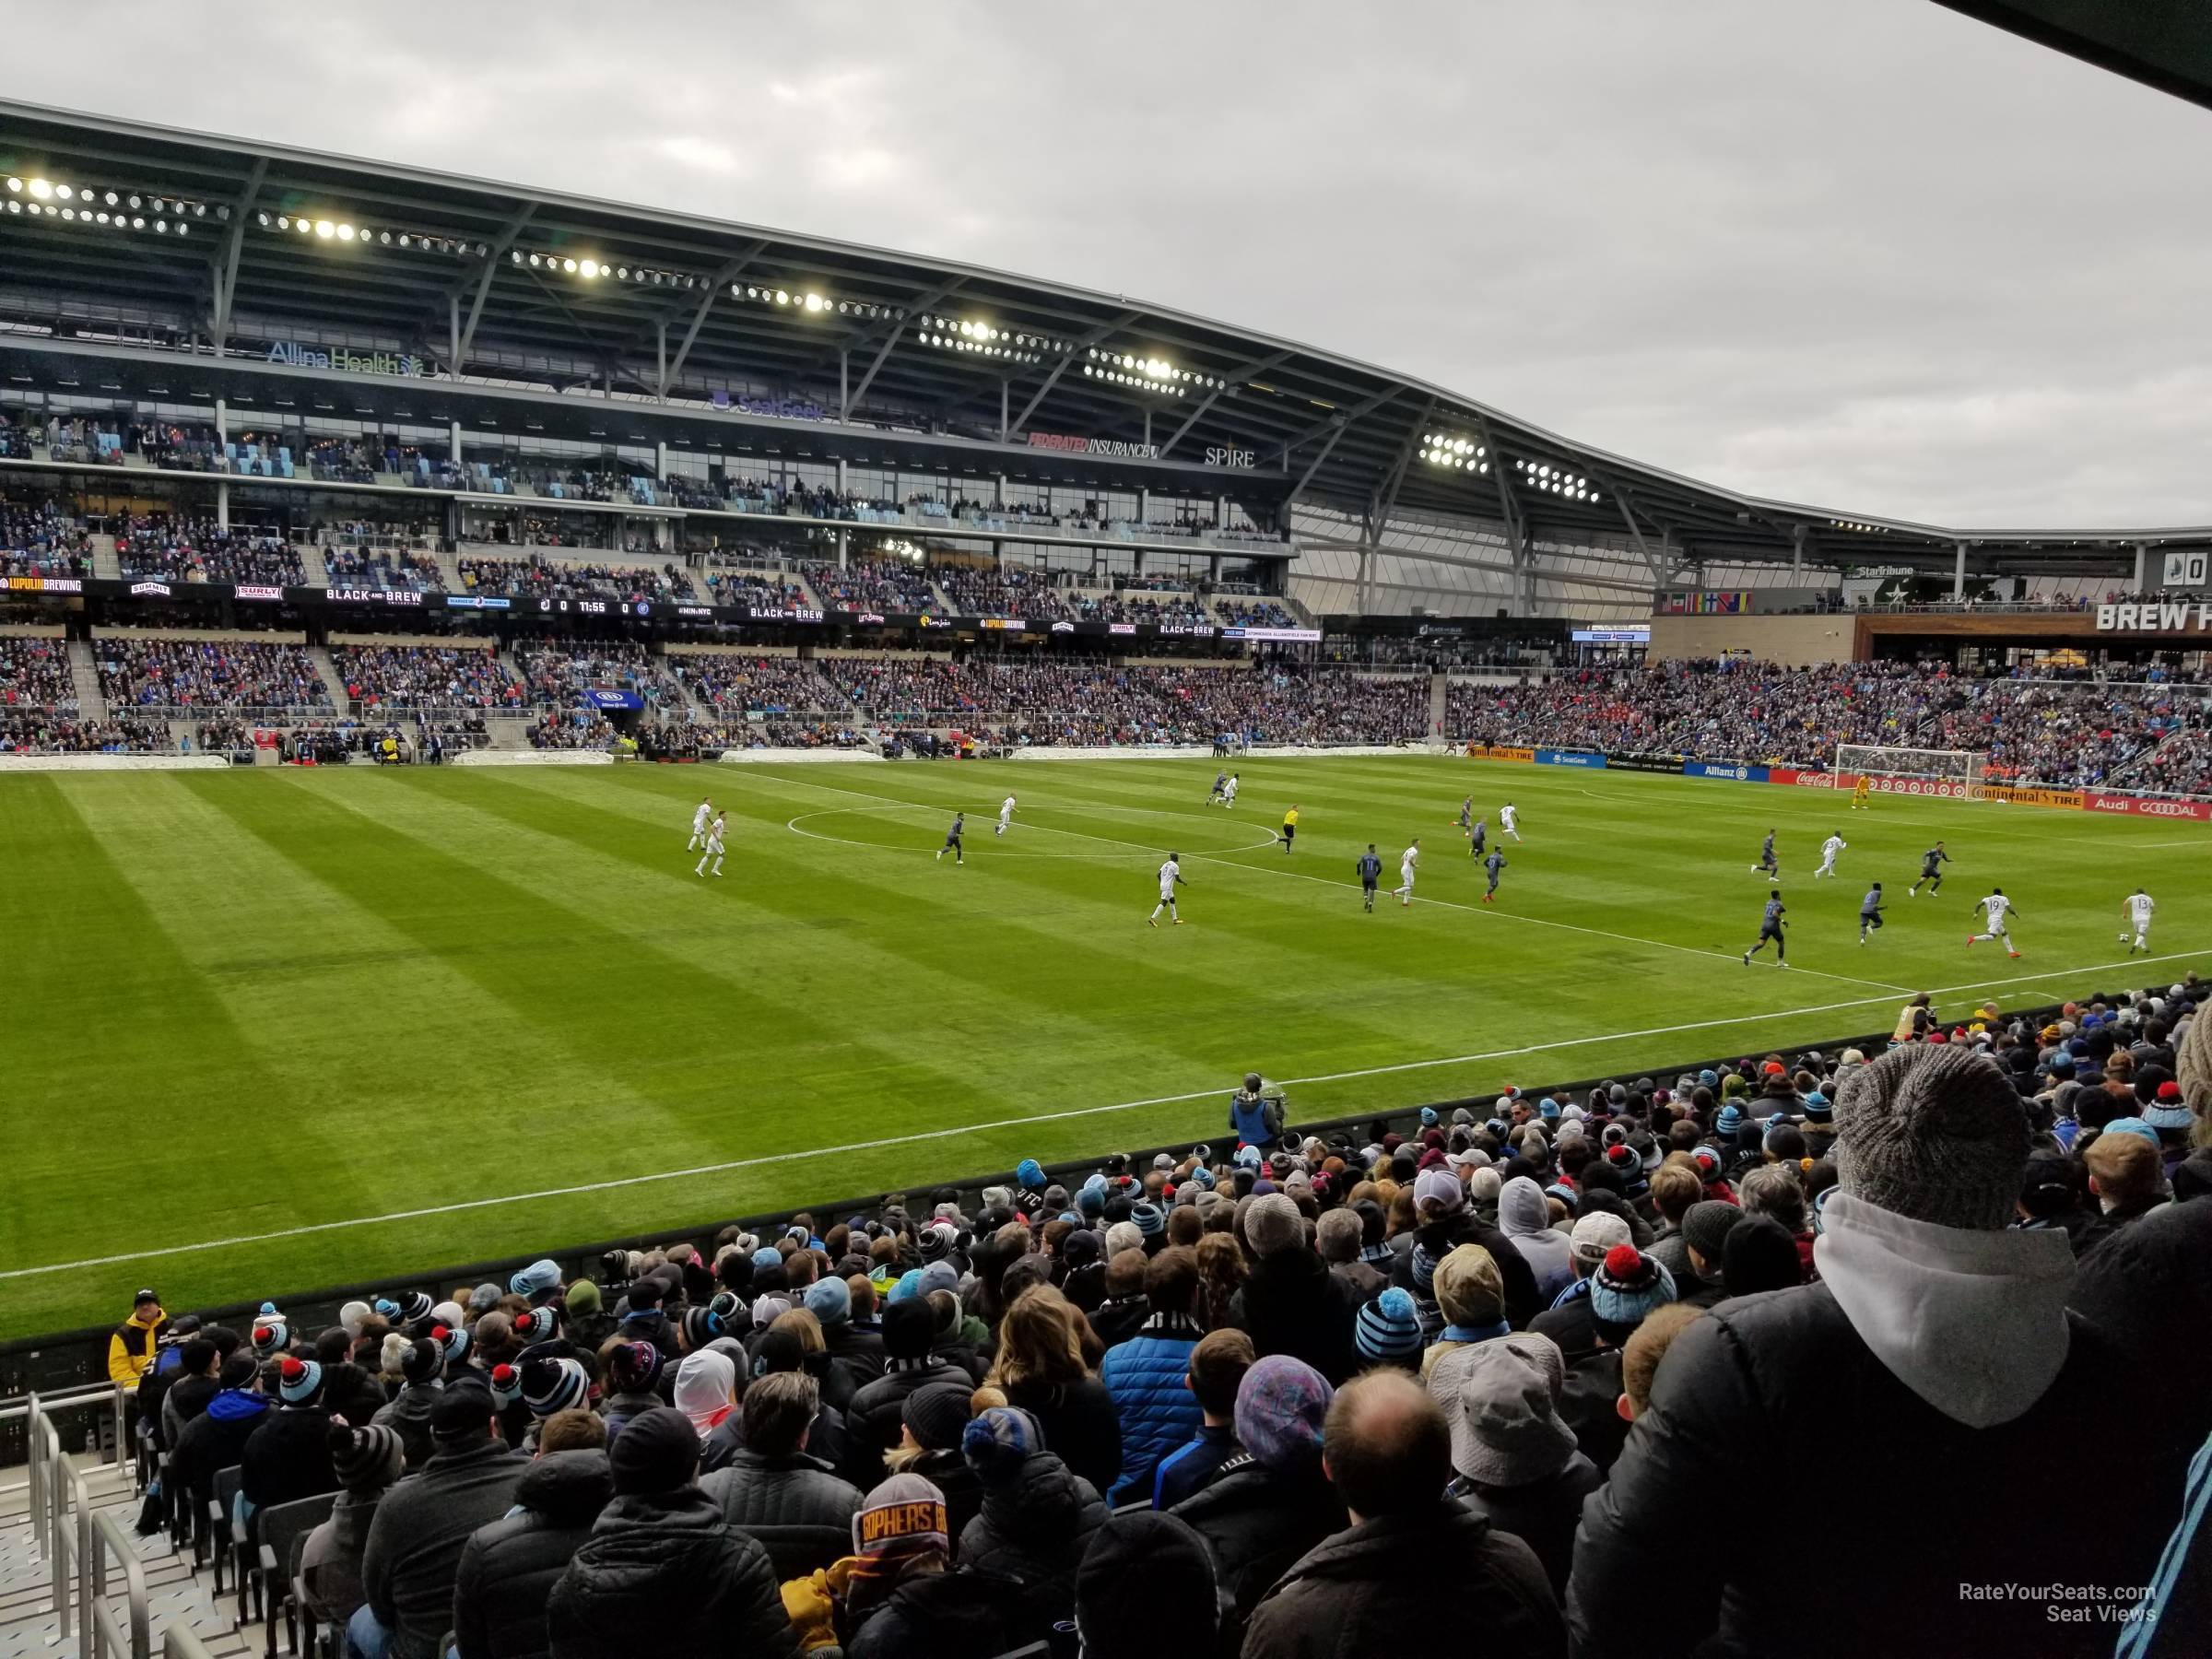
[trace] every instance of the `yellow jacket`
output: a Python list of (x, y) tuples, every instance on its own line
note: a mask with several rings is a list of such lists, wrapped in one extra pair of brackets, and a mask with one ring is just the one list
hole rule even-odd
[(111, 1381), (133, 1390), (154, 1362), (157, 1335), (168, 1323), (166, 1318), (150, 1324), (134, 1315), (115, 1328), (111, 1337), (108, 1359), (108, 1373)]

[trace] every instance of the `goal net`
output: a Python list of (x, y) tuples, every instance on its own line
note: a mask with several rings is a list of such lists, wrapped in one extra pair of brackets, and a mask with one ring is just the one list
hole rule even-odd
[(1926, 749), (1875, 746), (1841, 745), (1837, 749), (1835, 770), (1839, 777), (1865, 776), (1877, 788), (1895, 793), (1939, 794), (1969, 799), (1982, 797), (1987, 755), (1981, 751)]

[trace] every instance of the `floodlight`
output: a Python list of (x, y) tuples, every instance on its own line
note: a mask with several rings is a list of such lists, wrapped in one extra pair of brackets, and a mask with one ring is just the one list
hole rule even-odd
[(335, 227), (332, 221), (325, 219), (320, 219), (315, 222), (313, 227), (315, 234), (320, 238), (326, 240), (333, 238), (335, 233)]
[(29, 187), (31, 194), (41, 201), (50, 200), (53, 194), (53, 186), (45, 179), (32, 179)]

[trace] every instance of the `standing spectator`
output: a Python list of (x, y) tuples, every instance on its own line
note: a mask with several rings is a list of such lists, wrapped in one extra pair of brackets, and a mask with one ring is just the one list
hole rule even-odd
[(742, 1402), (742, 1444), (725, 1466), (705, 1477), (700, 1487), (733, 1527), (757, 1539), (767, 1550), (779, 1583), (829, 1567), (845, 1552), (862, 1494), (807, 1451), (820, 1401), (816, 1382), (800, 1371), (781, 1371), (759, 1376), (748, 1385)]
[(547, 1599), (552, 1659), (636, 1659), (641, 1650), (668, 1654), (727, 1654), (735, 1659), (784, 1659), (798, 1653), (796, 1638), (783, 1610), (770, 1558), (760, 1543), (724, 1524), (721, 1510), (695, 1484), (700, 1441), (685, 1415), (665, 1407), (634, 1418), (608, 1452), (614, 1497)]
[(957, 1537), (982, 1507), (982, 1485), (964, 1459), (961, 1444), (971, 1414), (971, 1390), (962, 1383), (943, 1383), (907, 1395), (904, 1406), (900, 1444), (885, 1458), (891, 1474), (917, 1474), (936, 1488), (946, 1507), (952, 1537)]
[(1071, 1617), (1076, 1572), (1093, 1534), (1107, 1524), (1107, 1512), (1098, 1490), (1048, 1449), (1043, 1426), (1026, 1409), (994, 1406), (971, 1419), (963, 1432), (963, 1453), (982, 1485), (982, 1507), (959, 1539), (958, 1557), (963, 1568), (1016, 1581), (1025, 1588), (1026, 1629), (1016, 1633), (1019, 1641), (1043, 1640), (1055, 1623)]
[[(1341, 1494), (1350, 1525), (1302, 1555), (1253, 1609), (1242, 1651), (1247, 1659), (1335, 1659), (1336, 1655), (1396, 1652), (1409, 1630), (1453, 1630), (1479, 1607), (1480, 1652), (1488, 1658), (1563, 1654), (1566, 1632), (1543, 1569), (1526, 1544), (1495, 1528), (1484, 1513), (1442, 1496), (1436, 1476), (1451, 1457), (1452, 1438), (1442, 1415), (1418, 1382), (1404, 1372), (1385, 1369), (1361, 1377), (1338, 1393), (1326, 1418), (1324, 1463), (1328, 1477)], [(1500, 1346), (1487, 1343), (1472, 1349), (1471, 1358)]]
[(1362, 1259), (1364, 1241), (1362, 1218), (1350, 1209), (1340, 1207), (1324, 1211), (1316, 1225), (1316, 1251), (1330, 1266), (1332, 1273), (1347, 1286), (1355, 1300), (1361, 1305), (1378, 1296), (1389, 1281), (1379, 1268)]
[(1169, 1515), (1141, 1512), (1120, 1516), (1098, 1535), (1077, 1571), (1074, 1616), (1077, 1638), (1085, 1659), (1153, 1659), (1159, 1648), (1159, 1633), (1149, 1619), (1132, 1616), (1132, 1608), (1160, 1607), (1174, 1610), (1177, 1651), (1194, 1655), (1214, 1653), (1218, 1636), (1219, 1594), (1213, 1559), (1204, 1541), (1185, 1524)]
[(381, 1501), (370, 1530), (362, 1571), (365, 1602), (347, 1629), (350, 1650), (362, 1659), (437, 1659), (439, 1641), (452, 1624), (453, 1589), (462, 1551), (477, 1528), (506, 1513), (530, 1462), (511, 1453), (500, 1432), (496, 1406), (488, 1392), (473, 1385), (446, 1391), (431, 1419), (433, 1455), (421, 1470), (394, 1488)]
[(1249, 1337), (1240, 1331), (1228, 1329), (1209, 1333), (1189, 1350), (1185, 1384), (1202, 1414), (1196, 1436), (1163, 1458), (1156, 1467), (1151, 1495), (1153, 1508), (1165, 1512), (1205, 1488), (1229, 1462), (1242, 1452), (1234, 1433), (1234, 1411), (1240, 1385), (1256, 1359)]
[(130, 1315), (111, 1333), (108, 1354), (108, 1374), (110, 1381), (134, 1391), (140, 1378), (152, 1367), (160, 1338), (170, 1324), (155, 1290), (145, 1288), (136, 1292)]
[(544, 1659), (550, 1650), (547, 1607), (549, 1594), (613, 1496), (604, 1422), (588, 1411), (571, 1408), (547, 1419), (540, 1434), (537, 1456), (514, 1488), (514, 1511), (476, 1530), (464, 1547), (457, 1571), (453, 1612), (458, 1659)]
[(1567, 1365), (1557, 1343), (1532, 1331), (1463, 1348), (1438, 1364), (1429, 1379), (1430, 1392), (1449, 1425), (1452, 1465), (1456, 1477), (1446, 1491), (1488, 1517), (1498, 1529), (1519, 1537), (1535, 1552), (1556, 1595), (1564, 1594), (1583, 1500), (1603, 1482), (1596, 1465), (1577, 1449), (1576, 1437), (1557, 1410)]
[(1027, 1620), (1024, 1591), (1014, 1582), (994, 1574), (952, 1569), (952, 1538), (945, 1500), (930, 1481), (910, 1473), (894, 1475), (868, 1492), (852, 1527), (853, 1554), (832, 1569), (783, 1585), (783, 1604), (806, 1652), (835, 1646), (841, 1629), (847, 1659), (937, 1659), (938, 1655), (1001, 1654), (1017, 1645)]
[(998, 1348), (985, 1382), (1003, 1391), (1008, 1403), (1036, 1418), (1046, 1445), (1076, 1475), (1101, 1492), (1112, 1485), (1122, 1467), (1121, 1429), (1112, 1395), (1087, 1366), (1078, 1328), (1083, 1317), (1049, 1284), (1024, 1290), (1008, 1307), (998, 1332)]
[(1458, 1244), (1436, 1265), (1431, 1283), (1443, 1324), (1438, 1337), (1422, 1352), (1421, 1371), (1425, 1378), (1444, 1357), (1460, 1347), (1496, 1339), (1508, 1333), (1502, 1277), (1489, 1251), (1477, 1243)]
[(885, 1375), (854, 1393), (846, 1418), (855, 1441), (885, 1453), (897, 1443), (901, 1431), (904, 1403), (910, 1394), (935, 1384), (955, 1382), (970, 1388), (973, 1381), (962, 1368), (932, 1355), (935, 1319), (925, 1300), (911, 1296), (885, 1307), (882, 1324)]
[(1280, 1355), (1259, 1359), (1239, 1385), (1234, 1414), (1235, 1437), (1245, 1451), (1225, 1461), (1211, 1483), (1172, 1511), (1206, 1538), (1217, 1562), (1223, 1592), (1234, 1609), (1236, 1631), (1265, 1592), (1300, 1556), (1346, 1523), (1343, 1502), (1322, 1467), (1323, 1427), (1335, 1392), (1322, 1373), (1301, 1360)]
[(306, 1616), (314, 1623), (346, 1625), (365, 1601), (361, 1571), (369, 1532), (381, 1500), (403, 1473), (404, 1447), (397, 1434), (388, 1428), (334, 1425), (327, 1431), (330, 1460), (341, 1489), (328, 1519), (311, 1531), (303, 1543), (300, 1571)]
[[(2027, 1112), (2008, 1074), (1965, 1045), (1906, 1044), (1851, 1074), (1836, 1099), (1838, 1189), (1824, 1206), (1817, 1283), (1720, 1305), (1682, 1330), (1653, 1382), (1649, 1408), (1605, 1488), (1587, 1504), (1569, 1589), (1577, 1647), (1596, 1653), (1683, 1653), (1708, 1642), (1735, 1651), (1838, 1655), (1895, 1651), (1900, 1631), (1923, 1653), (2031, 1652), (2050, 1645), (2043, 1604), (1961, 1597), (1960, 1583), (2147, 1583), (2170, 1517), (2136, 1505), (2085, 1509), (2051, 1500), (2048, 1449), (2146, 1384), (2109, 1335), (2065, 1312), (2075, 1264), (2063, 1232), (2008, 1230), (2030, 1145)], [(1823, 1571), (1774, 1575), (1748, 1552), (1675, 1548), (1689, 1528), (1786, 1462), (1805, 1489), (1823, 1493)], [(2155, 1440), (2131, 1434), (2100, 1441), (2099, 1485), (2112, 1492), (2159, 1489)]]
[(1288, 1355), (1311, 1366), (1335, 1385), (1356, 1368), (1351, 1327), (1356, 1311), (1350, 1292), (1306, 1241), (1304, 1220), (1294, 1200), (1277, 1192), (1241, 1200), (1237, 1218), (1256, 1263), (1231, 1304), (1233, 1321), (1250, 1335), (1260, 1356)]
[(1122, 1449), (1121, 1469), (1107, 1496), (1113, 1506), (1143, 1501), (1152, 1493), (1154, 1470), (1161, 1459), (1197, 1433), (1202, 1418), (1198, 1403), (1184, 1384), (1192, 1352), (1202, 1334), (1190, 1313), (1198, 1283), (1195, 1255), (1189, 1249), (1171, 1248), (1148, 1260), (1146, 1283), (1152, 1315), (1136, 1336), (1109, 1350), (1100, 1367), (1100, 1380), (1113, 1405)]
[(2161, 1151), (2156, 1134), (2137, 1117), (2112, 1119), (2082, 1153), (2091, 1191), (2098, 1200), (2100, 1214), (2077, 1236), (2078, 1255), (2086, 1257), (2105, 1241), (2166, 1202)]
[(1570, 1238), (1553, 1227), (1543, 1189), (1528, 1176), (1516, 1176), (1503, 1182), (1499, 1200), (1500, 1230), (1527, 1262), (1535, 1276), (1538, 1306), (1546, 1309), (1572, 1280)]

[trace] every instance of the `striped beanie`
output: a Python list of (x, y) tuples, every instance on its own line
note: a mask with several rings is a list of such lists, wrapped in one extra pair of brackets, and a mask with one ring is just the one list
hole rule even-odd
[(1624, 1242), (1612, 1246), (1591, 1277), (1591, 1313), (1600, 1326), (1632, 1327), (1658, 1307), (1677, 1300), (1673, 1277), (1660, 1261), (1638, 1252), (1632, 1243)]
[(465, 1359), (471, 1345), (471, 1337), (467, 1330), (457, 1324), (452, 1326), (441, 1324), (434, 1325), (429, 1334), (429, 1340), (437, 1344), (443, 1351), (446, 1365), (450, 1368), (460, 1365)]
[(539, 1306), (513, 1317), (512, 1330), (516, 1339), (526, 1346), (551, 1339), (559, 1334), (559, 1318), (552, 1309)]
[(589, 1391), (589, 1378), (581, 1363), (572, 1358), (540, 1357), (526, 1360), (522, 1369), (522, 1398), (534, 1418), (542, 1419), (562, 1410), (584, 1406)]
[(494, 1368), (489, 1374), (489, 1386), (495, 1406), (502, 1411), (515, 1404), (521, 1396), (522, 1385), (521, 1374), (513, 1365), (503, 1363)]
[(342, 1488), (353, 1491), (375, 1490), (396, 1481), (402, 1471), (405, 1447), (397, 1432), (386, 1427), (373, 1425), (359, 1427), (333, 1425), (327, 1438), (333, 1470)]
[(264, 1312), (255, 1319), (252, 1331), (251, 1340), (257, 1357), (265, 1360), (281, 1355), (289, 1346), (290, 1335), (288, 1322), (268, 1304), (264, 1304)]
[(609, 1377), (618, 1391), (632, 1393), (652, 1391), (657, 1383), (664, 1368), (659, 1349), (650, 1342), (638, 1341), (616, 1345), (609, 1358)]
[(980, 1477), (987, 1481), (1009, 1475), (1032, 1454), (1045, 1450), (1045, 1437), (1041, 1424), (1029, 1411), (1010, 1406), (990, 1407), (967, 1422), (960, 1442), (964, 1460)]
[(1413, 1297), (1403, 1288), (1392, 1286), (1360, 1307), (1355, 1324), (1355, 1344), (1361, 1357), (1373, 1363), (1410, 1366), (1418, 1359), (1424, 1345)]
[(305, 1406), (313, 1404), (320, 1394), (324, 1378), (324, 1369), (318, 1361), (288, 1356), (279, 1363), (279, 1397), (288, 1405)]
[(547, 1258), (535, 1261), (513, 1274), (509, 1282), (510, 1291), (535, 1304), (548, 1298), (561, 1288), (561, 1272), (557, 1263)]

